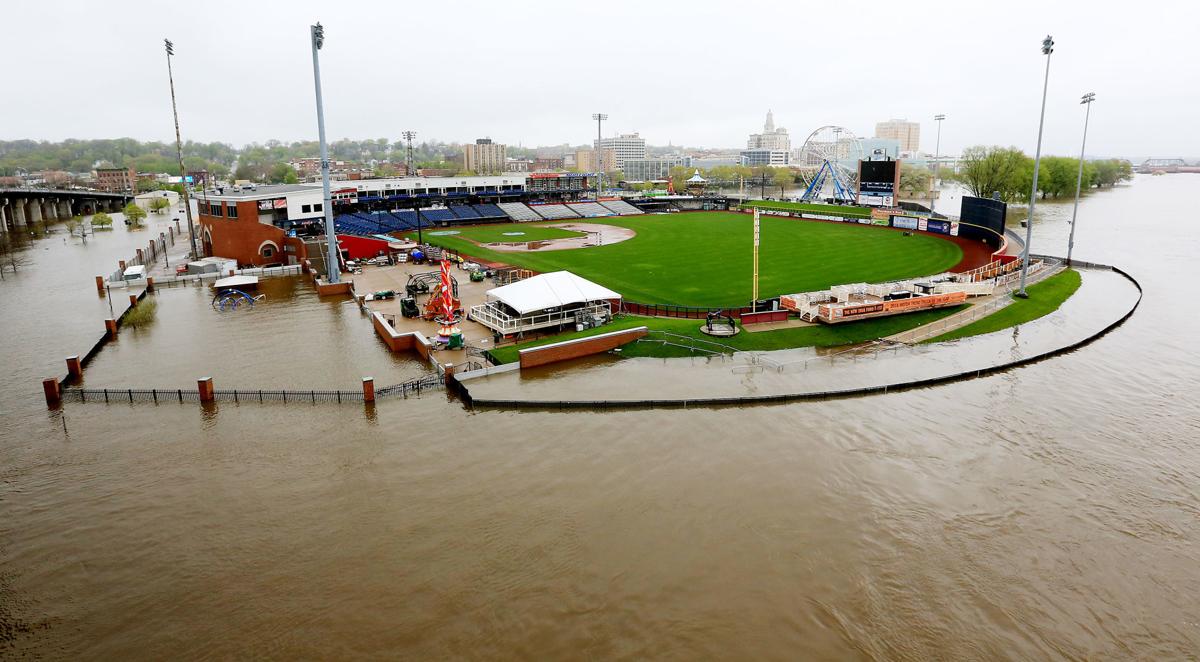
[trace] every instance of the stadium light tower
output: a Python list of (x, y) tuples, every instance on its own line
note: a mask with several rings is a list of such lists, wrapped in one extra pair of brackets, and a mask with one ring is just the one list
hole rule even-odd
[[(938, 182), (938, 177), (940, 173), (940, 137), (942, 122), (946, 116), (943, 114), (938, 114), (933, 118), (937, 123), (937, 136), (935, 144), (935, 156), (933, 180), (931, 184), (931, 192), (935, 189)], [(931, 211), (934, 203), (932, 192), (931, 195)]]
[(1020, 282), (1020, 289), (1016, 296), (1024, 298), (1028, 297), (1026, 289), (1027, 274), (1031, 256), (1031, 239), (1037, 190), (1040, 161), (1040, 155), (1044, 124), (1044, 115), (1048, 85), (1050, 57), (1053, 51), (1054, 41), (1048, 34), (1042, 43), (1042, 52), (1046, 57), (1046, 63), (1042, 101), (1033, 177), (1028, 219), (1026, 225), (1027, 229), (1023, 254)]
[(197, 247), (187, 183), (187, 178), (182, 155), (182, 149), (178, 116), (173, 81), (173, 74), (171, 62), (173, 54), (173, 41), (164, 38), (164, 42), (167, 58), (171, 96), (177, 146), (177, 154), (181, 177), (182, 195), (189, 233), (191, 255), (193, 259), (198, 258)]
[(402, 133), (402, 137), (407, 141), (406, 164), (406, 176), (410, 177), (414, 176), (413, 163), (413, 153), (412, 142), (417, 134), (415, 131), (407, 130)]
[(603, 113), (594, 113), (591, 118), (597, 122), (597, 139), (594, 152), (597, 170), (599, 175), (596, 193), (596, 199), (599, 200), (603, 186), (603, 178), (604, 176), (602, 162), (601, 132), (602, 122), (608, 119), (608, 115)]
[(1085, 115), (1085, 121), (1079, 161), (1079, 166), (1077, 178), (1077, 185), (1072, 216), (1067, 255), (1067, 263), (1069, 267), (1072, 262), (1072, 257), (1077, 214), (1081, 187), (1088, 122), (1090, 118), (1090, 104), (1095, 100), (1095, 93), (1089, 92), (1082, 96), (1080, 104), (1086, 106)]
[(324, 40), (324, 28), (319, 22), (310, 27), (317, 117), (318, 125), (323, 192), (324, 211), (328, 250), (326, 261), (327, 281), (332, 284), (340, 282), (340, 267), (338, 257), (337, 240), (334, 226), (330, 184), (330, 166), (324, 126), (323, 105), (318, 51), (322, 48)]

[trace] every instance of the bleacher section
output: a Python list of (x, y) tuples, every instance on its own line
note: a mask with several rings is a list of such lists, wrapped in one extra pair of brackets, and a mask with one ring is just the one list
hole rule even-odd
[(458, 219), (477, 219), (481, 216), (471, 205), (453, 205), (448, 208), (455, 214)]
[(548, 220), (575, 219), (580, 216), (565, 205), (559, 204), (547, 204), (543, 205), (538, 205), (532, 208), (544, 218)]
[(450, 209), (443, 208), (420, 209), (420, 214), (423, 220), (427, 220), (433, 222), (452, 222), (459, 219)]
[(622, 200), (614, 201), (601, 201), (599, 204), (621, 216), (643, 214), (641, 210)]
[(476, 204), (478, 205), (471, 205), (481, 218), (488, 219), (493, 218), (500, 219), (504, 219), (508, 218), (504, 211), (498, 206), (494, 204)]
[(506, 216), (515, 221), (521, 222), (542, 220), (541, 216), (531, 208), (522, 203), (516, 202), (507, 202), (496, 205)]
[[(399, 232), (417, 229), (417, 220), (415, 212), (408, 210), (400, 212), (365, 212), (341, 214), (335, 217), (335, 231), (339, 233), (365, 236), (395, 232)], [(422, 219), (421, 228), (428, 228), (433, 226), (427, 221)]]
[(569, 208), (576, 213), (585, 218), (612, 216), (616, 214), (611, 210), (594, 202), (569, 203)]

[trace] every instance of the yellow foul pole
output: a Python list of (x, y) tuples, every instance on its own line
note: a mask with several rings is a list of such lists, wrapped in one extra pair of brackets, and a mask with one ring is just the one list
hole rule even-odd
[(756, 307), (759, 296), (759, 256), (760, 234), (760, 210), (756, 207), (753, 211), (753, 272), (752, 295), (752, 312), (756, 311)]

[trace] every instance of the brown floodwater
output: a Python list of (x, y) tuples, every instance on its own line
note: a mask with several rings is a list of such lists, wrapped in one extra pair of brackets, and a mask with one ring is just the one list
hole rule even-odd
[[(737, 408), (601, 412), (469, 411), (444, 392), (362, 406), (315, 405), (69, 404), (61, 413), (45, 409), (38, 382), (96, 337), (109, 304), (97, 298), (89, 280), (145, 240), (118, 229), (83, 246), (58, 234), (33, 241), (34, 264), (0, 283), (5, 384), (0, 395), (0, 657), (103, 658), (366, 657), (508, 659), (903, 659), (1188, 658), (1200, 648), (1200, 352), (1196, 298), (1200, 229), (1186, 203), (1200, 195), (1200, 175), (1150, 176), (1083, 201), (1076, 247), (1080, 258), (1123, 265), (1147, 291), (1137, 314), (1115, 332), (1069, 355), (982, 379), (868, 398)], [(228, 385), (349, 388), (366, 369), (397, 379), (420, 374), (424, 366), (385, 354), (355, 307), (313, 298), (304, 285), (277, 282), (257, 309), (215, 313), (198, 290), (161, 291), (155, 325), (123, 338), (88, 368), (89, 385), (188, 386), (201, 368)], [(1038, 204), (1034, 251), (1064, 253), (1070, 202)]]

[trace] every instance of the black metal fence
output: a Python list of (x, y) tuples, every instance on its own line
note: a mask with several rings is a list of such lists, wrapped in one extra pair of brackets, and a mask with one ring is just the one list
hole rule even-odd
[[(315, 404), (319, 402), (350, 403), (364, 401), (362, 390), (315, 390), (245, 389), (213, 389), (214, 401), (260, 403), (270, 402)], [(100, 403), (167, 402), (200, 402), (200, 392), (196, 389), (94, 388), (69, 387), (62, 390), (63, 401)], [(391, 397), (406, 397), (419, 394), (423, 391), (442, 387), (445, 379), (440, 375), (431, 375), (375, 389), (376, 399)]]

